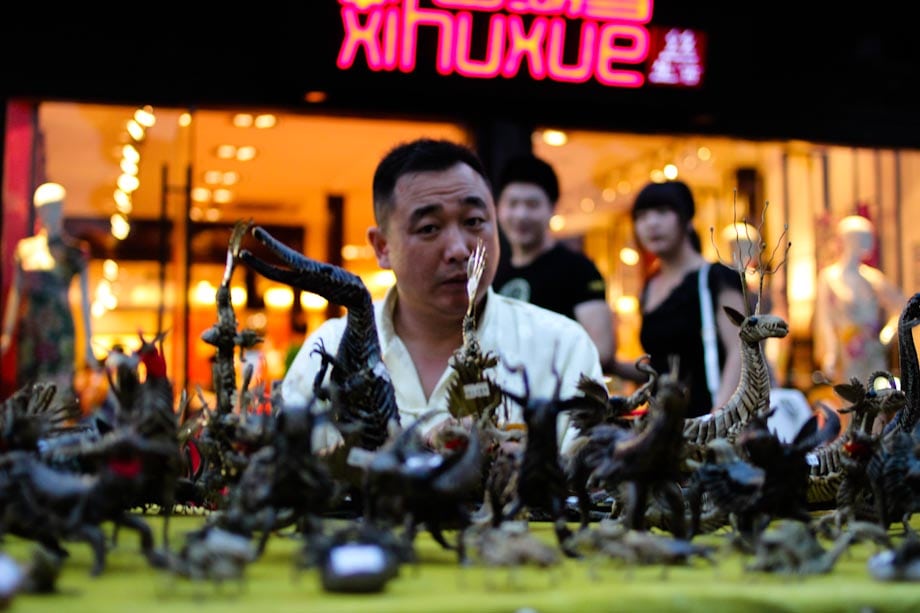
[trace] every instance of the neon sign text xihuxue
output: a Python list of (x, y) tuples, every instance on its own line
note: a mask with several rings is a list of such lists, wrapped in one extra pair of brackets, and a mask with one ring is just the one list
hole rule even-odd
[[(592, 79), (611, 87), (638, 88), (646, 83), (645, 64), (655, 65), (650, 82), (672, 85), (698, 86), (702, 70), (693, 46), (695, 40), (689, 30), (669, 32), (666, 41), (668, 54), (663, 64), (660, 56), (649, 58), (654, 46), (648, 26), (652, 16), (653, 0), (432, 0), (424, 8), (418, 0), (340, 0), (344, 36), (337, 59), (337, 66), (344, 71), (364, 62), (371, 71), (416, 71), (420, 28), (433, 28), (438, 36), (433, 68), (440, 74), (479, 78), (516, 77), (526, 68), (532, 78), (582, 84)], [(473, 54), (475, 12), (489, 13), (484, 54)], [(565, 52), (575, 44), (577, 56)], [(485, 27), (484, 17), (480, 14), (479, 27)], [(682, 58), (683, 64), (676, 64), (674, 58)], [(484, 33), (476, 32), (477, 40)]]

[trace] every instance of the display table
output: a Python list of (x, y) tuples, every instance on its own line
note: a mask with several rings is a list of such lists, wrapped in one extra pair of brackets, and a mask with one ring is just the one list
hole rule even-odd
[[(444, 611), (460, 613), (534, 611), (542, 613), (581, 613), (587, 611), (641, 611), (645, 613), (669, 610), (712, 612), (725, 611), (835, 611), (920, 611), (920, 583), (881, 583), (870, 578), (865, 562), (878, 548), (871, 544), (855, 544), (828, 575), (794, 577), (745, 572), (746, 557), (719, 549), (714, 566), (700, 559), (685, 567), (628, 567), (625, 563), (606, 560), (565, 560), (562, 565), (549, 570), (459, 567), (454, 552), (444, 551), (423, 532), (416, 543), (421, 565), (404, 566), (382, 593), (361, 595), (328, 594), (321, 589), (317, 570), (295, 571), (293, 559), (302, 542), (290, 536), (272, 536), (263, 558), (249, 566), (242, 585), (194, 582), (151, 569), (139, 552), (137, 538), (131, 531), (121, 530), (118, 546), (109, 552), (106, 570), (96, 579), (89, 575), (91, 556), (88, 545), (77, 542), (66, 544), (72, 556), (65, 561), (57, 595), (17, 595), (10, 608), (17, 613), (145, 613), (218, 611), (225, 613), (311, 612), (395, 613)], [(172, 547), (180, 547), (183, 533), (202, 525), (204, 518), (185, 516), (171, 519)], [(21, 562), (28, 560), (34, 543), (7, 536), (2, 551)], [(722, 534), (701, 536), (693, 542), (723, 546), (727, 538)], [(531, 524), (532, 531), (554, 543), (550, 525)], [(146, 516), (159, 541), (160, 518)], [(892, 530), (899, 543), (901, 530)]]

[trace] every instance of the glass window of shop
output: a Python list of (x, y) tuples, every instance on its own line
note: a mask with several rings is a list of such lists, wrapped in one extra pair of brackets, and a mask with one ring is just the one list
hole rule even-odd
[[(636, 193), (647, 182), (675, 178), (685, 181), (693, 190), (697, 206), (695, 225), (702, 239), (703, 255), (712, 260), (730, 261), (731, 253), (721, 230), (742, 219), (759, 228), (770, 255), (777, 244), (791, 242), (787, 253), (780, 247), (773, 256), (780, 269), (766, 280), (767, 289), (792, 327), (786, 346), (767, 348), (782, 365), (783, 383), (806, 389), (813, 385), (814, 360), (813, 341), (816, 277), (837, 256), (836, 223), (848, 214), (869, 217), (875, 228), (877, 247), (871, 261), (908, 296), (920, 289), (920, 228), (910, 222), (912, 211), (920, 210), (920, 150), (859, 147), (797, 141), (755, 141), (700, 135), (644, 135), (565, 130), (544, 125), (533, 133), (533, 149), (558, 169), (562, 193), (553, 225), (556, 234), (583, 248), (607, 278), (609, 303), (616, 314), (619, 355), (626, 359), (642, 354), (638, 338), (640, 320), (638, 297), (647, 272), (633, 236), (630, 209)], [(891, 367), (897, 368), (896, 343), (892, 343)]]
[[(5, 168), (4, 177), (20, 176), (27, 183), (58, 182), (68, 190), (63, 208), (65, 231), (90, 246), (89, 293), (93, 350), (100, 360), (119, 344), (129, 352), (140, 346), (139, 332), (149, 339), (162, 330), (170, 378), (193, 395), (210, 389), (214, 348), (201, 340), (201, 333), (217, 321), (215, 293), (223, 275), (231, 227), (237, 220), (250, 220), (313, 259), (336, 262), (360, 275), (377, 298), (393, 280), (379, 268), (365, 238), (366, 228), (373, 223), (371, 181), (376, 162), (394, 144), (421, 136), (442, 137), (472, 144), (465, 128), (449, 123), (304, 115), (250, 109), (200, 110), (48, 101), (33, 107), (34, 138), (19, 142), (8, 128), (5, 150), (34, 165), (27, 173)], [(257, 330), (265, 339), (243, 358), (257, 367), (254, 382), (270, 384), (284, 375), (288, 361), (307, 333), (338, 310), (314, 296), (290, 291), (239, 265), (232, 278), (232, 297), (239, 326)], [(69, 297), (75, 318), (81, 307), (76, 282)], [(245, 247), (258, 251), (261, 247), (250, 237)]]

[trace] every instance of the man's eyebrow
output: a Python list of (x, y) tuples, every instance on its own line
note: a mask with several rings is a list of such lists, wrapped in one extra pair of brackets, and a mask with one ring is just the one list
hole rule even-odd
[(428, 204), (430, 205), (425, 205), (413, 210), (410, 214), (409, 219), (410, 225), (417, 223), (421, 219), (430, 214), (432, 214), (443, 209), (443, 206), (439, 204)]
[(464, 205), (473, 207), (485, 210), (487, 207), (485, 200), (478, 196), (467, 196), (461, 201)]

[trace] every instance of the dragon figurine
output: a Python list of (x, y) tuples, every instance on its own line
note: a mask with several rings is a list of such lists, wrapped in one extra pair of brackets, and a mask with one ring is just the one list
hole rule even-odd
[[(240, 254), (240, 259), (262, 276), (297, 289), (321, 295), (330, 302), (347, 308), (347, 323), (336, 353), (330, 355), (322, 345), (313, 350), (322, 357), (323, 365), (317, 375), (314, 388), (321, 399), (330, 401), (336, 425), (345, 437), (346, 448), (357, 447), (372, 451), (381, 447), (398, 427), (400, 419), (392, 382), (382, 359), (372, 298), (360, 277), (337, 266), (312, 260), (280, 242), (264, 229), (257, 226), (252, 231), (257, 240), (289, 266), (284, 268), (267, 263), (245, 249)], [(323, 388), (322, 383), (330, 366), (328, 388)]]

